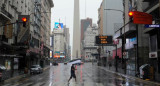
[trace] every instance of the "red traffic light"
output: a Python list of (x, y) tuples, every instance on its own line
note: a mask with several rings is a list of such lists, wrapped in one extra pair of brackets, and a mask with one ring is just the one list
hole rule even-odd
[(131, 11), (127, 14), (131, 17), (133, 17), (134, 12)]
[(23, 17), (22, 20), (24, 22), (28, 21), (27, 20), (27, 18)]

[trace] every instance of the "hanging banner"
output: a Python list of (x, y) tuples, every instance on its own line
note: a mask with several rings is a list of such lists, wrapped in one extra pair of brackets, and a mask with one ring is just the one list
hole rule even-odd
[(153, 16), (147, 13), (137, 11), (133, 11), (134, 15), (133, 13), (133, 23), (136, 24), (152, 24), (152, 19), (153, 21), (152, 17)]
[(10, 24), (12, 25), (6, 25), (5, 28), (4, 33), (6, 38), (11, 39), (12, 38), (13, 28), (13, 24), (10, 23), (12, 22), (9, 21), (5, 24)]

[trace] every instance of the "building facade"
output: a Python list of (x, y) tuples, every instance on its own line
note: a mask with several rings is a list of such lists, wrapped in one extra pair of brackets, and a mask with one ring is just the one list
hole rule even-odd
[(98, 34), (98, 27), (95, 25), (94, 24), (92, 28), (90, 25), (89, 25), (84, 34), (84, 44), (83, 48), (84, 58), (85, 56), (84, 60), (87, 61), (95, 61), (96, 59), (96, 57), (92, 54), (96, 54), (97, 52), (97, 46), (95, 46), (95, 38)]
[(59, 62), (63, 61), (66, 55), (65, 54), (66, 48), (65, 37), (64, 33), (64, 29), (55, 29), (53, 30), (54, 38), (54, 43), (53, 41), (54, 47), (54, 60), (57, 61), (61, 61)]
[(81, 19), (81, 41), (84, 40), (84, 33), (90, 24), (91, 28), (92, 26), (92, 19), (90, 18), (86, 18), (88, 19)]
[(93, 27), (92, 26), (92, 19), (90, 18), (86, 18), (88, 19), (81, 19), (81, 58), (84, 59), (85, 58), (84, 55), (83, 50), (84, 52), (83, 48), (84, 44), (84, 34), (88, 27), (89, 26)]
[(99, 9), (98, 10), (98, 22), (97, 20), (98, 27), (98, 31), (99, 35), (103, 35), (103, 13), (104, 9), (103, 5), (104, 1), (102, 1), (102, 2)]
[(153, 67), (155, 72), (154, 76), (154, 80), (159, 81), (160, 81), (159, 76), (160, 72), (159, 71), (159, 50), (158, 52), (159, 46), (159, 30), (156, 28), (152, 27), (152, 28), (145, 27), (144, 28), (145, 24), (135, 24), (132, 22), (131, 22), (129, 17), (128, 14), (131, 11), (137, 11), (147, 13), (153, 16), (152, 24), (159, 24), (159, 0), (150, 1), (146, 0), (133, 1), (131, 0), (125, 0), (123, 1), (124, 5), (124, 18), (125, 22), (123, 26), (119, 30), (115, 31), (115, 33), (114, 37), (118, 39), (121, 39), (122, 49), (122, 65), (124, 65), (124, 71), (129, 75), (136, 76), (137, 73), (139, 73), (139, 67), (144, 64), (148, 64), (152, 66)]
[(41, 24), (40, 29), (41, 27), (40, 34), (41, 32), (40, 37), (41, 37), (40, 40), (40, 46), (41, 54), (43, 57), (42, 56), (40, 61), (42, 65), (48, 64), (48, 60), (50, 56), (50, 48), (51, 50), (50, 46), (50, 42), (51, 30), (51, 9), (54, 5), (52, 0), (41, 0), (41, 14), (40, 12), (41, 16)]
[[(118, 1), (116, 0), (103, 0), (101, 4), (99, 9), (98, 10), (98, 14), (99, 12), (98, 19), (99, 17), (97, 24), (98, 22), (98, 29), (99, 35), (109, 36), (114, 36), (116, 30), (120, 28), (123, 24), (124, 23), (123, 20), (124, 20), (123, 17), (123, 0)], [(116, 49), (113, 45), (111, 46), (99, 46), (100, 59), (98, 60), (104, 59), (107, 61), (100, 61), (100, 63), (104, 64), (108, 63), (107, 60), (107, 59), (111, 59), (110, 58), (114, 60), (115, 59)], [(121, 57), (121, 45), (116, 46), (118, 47), (117, 52), (119, 52), (118, 56)], [(117, 38), (113, 37), (113, 41), (114, 39), (117, 40), (115, 39)], [(114, 62), (113, 63), (114, 65)]]
[(65, 46), (65, 56), (66, 58), (64, 59), (68, 60), (71, 59), (70, 52), (71, 52), (70, 49), (70, 38), (69, 27), (68, 29), (65, 25), (64, 27), (64, 31), (65, 41), (66, 48)]
[[(41, 48), (40, 44), (41, 32), (41, 8), (41, 4), (42, 6), (41, 0), (34, 0), (30, 1), (26, 0), (1, 0), (0, 3), (0, 14), (1, 18), (0, 23), (0, 46), (2, 47), (0, 51), (0, 63), (8, 68), (8, 74), (5, 76), (10, 76), (6, 78), (8, 78), (12, 76), (14, 76), (15, 70), (22, 71), (24, 71), (25, 68), (29, 69), (31, 65), (36, 64), (40, 64), (40, 58)], [(27, 22), (25, 26), (24, 27), (22, 23), (18, 22), (22, 20), (20, 18), (24, 15), (26, 15), (27, 19)], [(50, 0), (46, 0), (50, 2), (49, 6), (48, 4), (48, 9), (52, 9), (50, 8), (53, 7), (53, 2)], [(11, 25), (6, 25), (9, 24)]]

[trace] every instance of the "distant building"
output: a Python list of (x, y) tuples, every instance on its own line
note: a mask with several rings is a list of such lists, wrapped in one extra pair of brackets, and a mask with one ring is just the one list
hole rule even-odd
[(84, 44), (83, 48), (84, 58), (85, 61), (91, 61), (96, 60), (96, 58), (93, 54), (97, 53), (97, 46), (95, 46), (95, 36), (99, 35), (98, 34), (98, 27), (95, 25), (92, 27), (89, 25), (84, 34)]
[(65, 42), (64, 29), (55, 29), (53, 30), (54, 36), (54, 58), (64, 58), (65, 56)]
[(66, 60), (71, 59), (70, 52), (71, 52), (70, 47), (70, 37), (69, 28), (66, 27), (66, 25), (64, 25), (64, 29), (65, 43), (65, 52)]
[(83, 48), (84, 44), (84, 34), (88, 27), (91, 26), (92, 28), (92, 19), (91, 18), (87, 18), (85, 19), (81, 19), (81, 58), (84, 59), (85, 58), (84, 55), (83, 51), (85, 50)]
[(92, 26), (92, 19), (90, 18), (86, 18), (88, 19), (81, 19), (81, 41), (84, 40), (84, 33), (90, 24), (91, 28)]
[(98, 31), (99, 35), (103, 35), (103, 13), (104, 9), (103, 4), (104, 1), (102, 1), (102, 2), (99, 9), (98, 10), (98, 22), (97, 20), (98, 27)]

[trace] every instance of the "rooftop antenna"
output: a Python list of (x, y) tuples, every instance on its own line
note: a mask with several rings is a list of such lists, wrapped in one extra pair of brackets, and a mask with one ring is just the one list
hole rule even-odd
[(66, 24), (66, 16), (65, 18), (65, 26)]
[(85, 19), (86, 17), (86, 0), (85, 1)]

